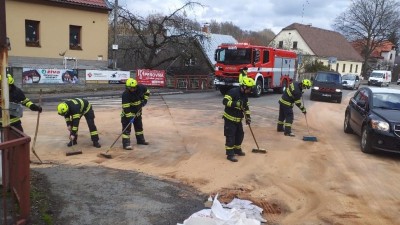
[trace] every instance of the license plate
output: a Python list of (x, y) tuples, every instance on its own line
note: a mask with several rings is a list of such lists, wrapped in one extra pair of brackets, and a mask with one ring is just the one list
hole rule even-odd
[(331, 95), (329, 94), (322, 94), (322, 96), (327, 97), (331, 97)]

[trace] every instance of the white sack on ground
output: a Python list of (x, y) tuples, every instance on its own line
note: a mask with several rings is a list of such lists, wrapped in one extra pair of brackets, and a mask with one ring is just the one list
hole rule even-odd
[(181, 224), (178, 223), (177, 225), (259, 225), (263, 222), (267, 221), (261, 217), (262, 210), (260, 207), (253, 205), (251, 201), (245, 200), (241, 200), (236, 198), (228, 204), (222, 204), (217, 200), (218, 194), (214, 199), (211, 209), (204, 209), (193, 214)]

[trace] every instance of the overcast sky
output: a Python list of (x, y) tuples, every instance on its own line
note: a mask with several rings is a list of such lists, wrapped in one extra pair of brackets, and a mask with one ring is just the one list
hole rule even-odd
[[(198, 7), (187, 13), (190, 18), (195, 19), (202, 24), (214, 20), (218, 22), (231, 22), (239, 27), (243, 30), (256, 31), (260, 31), (268, 27), (277, 34), (283, 28), (293, 23), (311, 24), (315, 27), (332, 30), (331, 25), (336, 17), (350, 6), (352, 0), (255, 0), (246, 0), (242, 1), (238, 0), (191, 0), (202, 4), (206, 7)], [(118, 0), (119, 6), (126, 7), (132, 12), (136, 14), (144, 15), (157, 13), (168, 14), (183, 6), (188, 1), (180, 0)], [(115, 0), (108, 0), (113, 3)]]

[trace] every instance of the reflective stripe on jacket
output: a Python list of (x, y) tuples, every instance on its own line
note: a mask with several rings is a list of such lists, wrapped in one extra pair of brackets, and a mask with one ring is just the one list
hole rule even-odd
[[(223, 105), (225, 105), (225, 109), (224, 111), (223, 118), (227, 119), (234, 122), (240, 123), (243, 117), (244, 117), (243, 113), (244, 113), (249, 116), (250, 116), (250, 112), (249, 107), (248, 98), (245, 94), (240, 91), (240, 87), (236, 87), (229, 90), (224, 97), (223, 101)], [(239, 100), (243, 105), (243, 109), (239, 108), (238, 105)]]

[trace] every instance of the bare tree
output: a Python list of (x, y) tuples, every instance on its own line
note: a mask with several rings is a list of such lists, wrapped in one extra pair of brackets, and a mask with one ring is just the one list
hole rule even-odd
[(364, 59), (362, 71), (364, 75), (369, 69), (368, 61), (372, 52), (385, 41), (387, 41), (392, 31), (397, 31), (400, 24), (400, 3), (396, 0), (353, 0), (351, 6), (344, 12), (335, 19), (333, 26), (335, 30), (341, 33), (350, 40), (361, 45), (362, 53), (361, 53)]
[(192, 42), (201, 35), (199, 23), (194, 22), (187, 18), (186, 14), (188, 10), (192, 10), (197, 6), (203, 6), (199, 3), (195, 2), (187, 2), (181, 7), (177, 9), (167, 16), (157, 14), (144, 17), (136, 15), (124, 8), (119, 9), (119, 32), (125, 34), (117, 36), (121, 46), (119, 49), (119, 60), (125, 61), (125, 64), (130, 64), (131, 69), (144, 68), (149, 69), (160, 68), (164, 68), (174, 62), (180, 57), (186, 58), (191, 56), (191, 46), (190, 42)]

